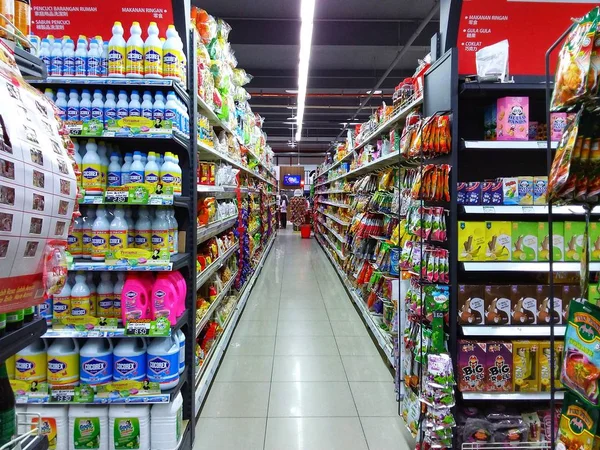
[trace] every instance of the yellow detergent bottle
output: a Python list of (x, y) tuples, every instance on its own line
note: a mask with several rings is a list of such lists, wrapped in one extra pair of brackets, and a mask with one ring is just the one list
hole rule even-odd
[(15, 380), (24, 381), (29, 383), (34, 382), (45, 382), (47, 377), (46, 369), (47, 365), (47, 347), (45, 341), (40, 338), (20, 351), (15, 356)]
[(75, 386), (79, 385), (79, 345), (75, 339), (56, 339), (48, 349), (47, 355), (47, 379), (48, 383), (51, 388), (58, 389), (70, 386)]

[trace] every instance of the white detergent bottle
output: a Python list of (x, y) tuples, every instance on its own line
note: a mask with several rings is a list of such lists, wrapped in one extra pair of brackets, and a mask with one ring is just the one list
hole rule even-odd
[(106, 216), (106, 211), (104, 207), (98, 207), (95, 220), (92, 227), (92, 255), (91, 257), (92, 261), (96, 261), (101, 262), (105, 260), (106, 253), (109, 247), (110, 224)]
[(91, 117), (91, 110), (92, 106), (90, 90), (84, 89), (81, 95), (81, 99), (79, 107), (80, 120), (85, 123), (90, 121)]
[(73, 220), (73, 224), (72, 231), (68, 233), (67, 244), (67, 249), (73, 258), (81, 258), (83, 255), (82, 228), (83, 222), (82, 217), (78, 217)]
[(67, 77), (71, 77), (75, 75), (75, 45), (73, 39), (67, 39), (63, 44), (63, 76)]
[(150, 405), (136, 405), (126, 404), (124, 405), (110, 405), (109, 410), (109, 449), (150, 449)]
[(178, 223), (175, 216), (175, 211), (172, 207), (169, 211), (169, 216), (171, 221), (173, 225), (174, 233), (174, 254), (178, 254), (178, 246), (179, 242), (178, 237)]
[(87, 283), (86, 275), (79, 271), (75, 278), (75, 283), (71, 290), (71, 315), (74, 317), (81, 317), (90, 315), (91, 304), (92, 302), (90, 289)]
[(90, 205), (87, 208), (85, 216), (83, 216), (82, 235), (82, 245), (83, 259), (91, 260), (92, 246), (92, 234), (93, 236), (92, 227), (96, 216), (95, 211), (96, 213), (95, 207)]
[(111, 340), (107, 338), (89, 338), (80, 350), (80, 382), (88, 385), (95, 386), (109, 383), (113, 381), (113, 370), (114, 366), (113, 357), (113, 346)]
[(118, 97), (118, 101), (116, 106), (117, 108), (117, 119), (121, 119), (128, 116), (129, 114), (129, 104), (127, 95), (125, 91), (121, 90), (119, 93)]
[(140, 151), (135, 151), (133, 157), (133, 161), (131, 165), (130, 170), (129, 179), (130, 183), (144, 183), (145, 169), (144, 165), (142, 162), (142, 155)]
[(125, 280), (125, 275), (122, 271), (117, 274), (117, 281), (114, 286), (113, 299), (113, 317), (121, 321), (121, 297)]
[(48, 349), (47, 354), (47, 378), (48, 384), (51, 388), (58, 389), (70, 386), (75, 386), (79, 385), (79, 345), (75, 339), (67, 338), (65, 339), (55, 339)]
[(39, 55), (39, 58), (43, 61), (46, 66), (48, 72), (50, 71), (51, 57), (52, 47), (49, 39), (46, 38), (42, 39)]
[(101, 281), (97, 289), (97, 295), (98, 299), (97, 304), (97, 317), (112, 318), (113, 316), (114, 290), (114, 286), (111, 280), (111, 272), (101, 272)]
[(67, 120), (72, 121), (79, 121), (79, 96), (76, 90), (71, 89), (69, 93), (69, 99), (67, 105)]
[(179, 72), (181, 63), (180, 62), (179, 37), (174, 25), (169, 25), (166, 34), (167, 38), (163, 45), (163, 77), (170, 79), (179, 80), (180, 78)]
[(107, 181), (108, 167), (110, 162), (107, 155), (108, 150), (105, 141), (98, 141), (98, 154), (100, 158), (101, 162), (101, 181), (103, 184), (103, 189), (107, 188), (106, 187)]
[(144, 168), (147, 162), (147, 154), (143, 152), (139, 152), (141, 153), (141, 161), (144, 166)]
[(150, 382), (159, 382), (161, 390), (166, 390), (174, 388), (179, 382), (179, 343), (174, 335), (163, 338), (155, 338), (148, 347), (147, 352), (147, 377)]
[(174, 195), (177, 196), (181, 196), (182, 194), (182, 172), (181, 168), (179, 164), (179, 159), (177, 155), (172, 154), (171, 156), (173, 160), (174, 168), (175, 172), (175, 176)]
[(113, 353), (114, 362), (113, 377), (113, 381), (129, 380), (138, 381), (142, 381), (146, 379), (147, 360), (147, 348), (145, 340), (141, 338), (120, 339), (118, 343), (114, 348)]
[(156, 120), (160, 120), (160, 121), (164, 120), (165, 106), (164, 97), (162, 91), (158, 91), (155, 95), (154, 100), (152, 114), (152, 119), (156, 121)]
[(157, 404), (153, 405), (151, 409), (151, 445), (150, 450), (177, 450), (184, 430), (183, 425), (183, 396), (179, 393), (171, 403)]
[(172, 210), (168, 209), (165, 216), (169, 224), (169, 247), (170, 255), (172, 256), (176, 254), (175, 243), (176, 240), (175, 235), (177, 234), (176, 223), (173, 219), (174, 219), (171, 214)]
[(69, 445), (68, 450), (86, 449), (93, 450), (109, 450), (108, 406), (102, 405), (70, 405), (68, 410), (69, 424)]
[(127, 48), (126, 42), (123, 36), (124, 32), (121, 22), (114, 22), (112, 30), (112, 36), (108, 44), (108, 76), (113, 77), (124, 77), (126, 73), (126, 53), (127, 55), (126, 46)]
[(93, 316), (96, 316), (98, 299), (97, 288), (96, 284), (94, 280), (94, 272), (87, 272), (86, 277), (86, 282), (90, 292), (90, 311)]
[(172, 156), (170, 152), (165, 153), (164, 161), (160, 169), (161, 182), (163, 186), (163, 191), (168, 190), (165, 188), (171, 188), (174, 194), (175, 190), (175, 186), (177, 175), (177, 169)]
[(178, 110), (177, 99), (174, 91), (169, 91), (167, 97), (167, 101), (165, 105), (164, 119), (172, 121), (174, 128), (178, 129)]
[(135, 248), (151, 251), (152, 231), (152, 222), (151, 222), (148, 210), (146, 207), (141, 207), (138, 212), (138, 218), (135, 224)]
[(99, 122), (103, 126), (105, 122), (105, 110), (102, 92), (98, 89), (94, 90), (93, 99), (91, 106), (91, 119)]
[(98, 147), (94, 139), (89, 139), (86, 144), (86, 152), (82, 159), (82, 186), (85, 191), (85, 195), (102, 195), (104, 191), (104, 186), (102, 182), (102, 162), (100, 157), (97, 152)]
[(150, 152), (148, 156), (148, 160), (145, 166), (145, 182), (156, 187), (159, 181), (160, 172), (159, 171), (159, 167), (156, 161), (156, 155), (154, 152)]
[(67, 96), (65, 90), (61, 88), (57, 91), (55, 104), (59, 108), (60, 112), (60, 118), (63, 120), (67, 120)]
[(169, 251), (169, 223), (166, 217), (166, 209), (158, 207), (156, 211), (154, 220), (152, 222), (152, 237), (151, 241), (153, 254), (158, 254), (161, 250), (165, 250)]
[(133, 22), (130, 31), (130, 37), (127, 42), (126, 52), (127, 50), (126, 71), (126, 76), (132, 78), (142, 78), (144, 74), (144, 42), (141, 37), (142, 31), (139, 22)]
[(152, 121), (153, 111), (152, 95), (149, 91), (145, 91), (143, 95), (143, 101), (141, 104), (141, 116)]
[(122, 167), (119, 163), (119, 153), (113, 152), (110, 159), (110, 163), (108, 167), (108, 172), (107, 181), (108, 187), (117, 187), (122, 185), (121, 167)]
[(125, 219), (127, 223), (128, 228), (127, 243), (128, 248), (135, 248), (135, 224), (133, 220), (133, 213), (132, 208), (125, 208)]
[(183, 330), (178, 330), (176, 334), (178, 338), (180, 350), (179, 357), (179, 374), (181, 375), (185, 370), (185, 347), (186, 339), (185, 334), (181, 331)]
[[(49, 447), (50, 450), (65, 449), (69, 448), (68, 431), (68, 408), (63, 405), (27, 405), (27, 413), (31, 414), (36, 413), (41, 415), (40, 432), (48, 437)], [(38, 419), (35, 415), (32, 419), (33, 424), (38, 424)]]
[(125, 186), (130, 183), (130, 174), (131, 166), (133, 159), (133, 154), (131, 153), (126, 153), (124, 158), (124, 162), (121, 168), (121, 183), (124, 187)]
[(44, 91), (44, 96), (50, 100), (50, 101), (55, 102), (56, 97), (55, 96), (54, 91), (50, 88), (46, 88)]
[(102, 63), (101, 61), (102, 51), (97, 40), (93, 38), (90, 42), (90, 45), (88, 55), (88, 77), (100, 77), (102, 70)]
[(61, 41), (57, 41), (53, 44), (50, 56), (49, 76), (57, 77), (62, 76), (63, 62), (63, 55)]
[(105, 124), (107, 124), (109, 120), (117, 120), (117, 104), (115, 100), (115, 94), (113, 90), (108, 90), (106, 95), (106, 99), (104, 103), (104, 112)]
[(102, 47), (101, 59), (102, 71), (102, 76), (104, 77), (108, 76), (108, 60), (109, 46), (108, 42), (103, 42)]
[(109, 248), (114, 254), (119, 250), (127, 248), (128, 238), (128, 226), (124, 216), (124, 211), (122, 206), (116, 206), (114, 212), (114, 218), (110, 225), (110, 229)]
[(80, 147), (78, 142), (74, 142), (75, 151), (74, 155), (74, 159), (77, 165), (79, 172), (76, 176), (77, 176), (77, 185), (81, 190), (81, 181), (82, 177), (81, 173), (82, 167), (82, 158), (80, 152)]
[(71, 286), (67, 281), (64, 287), (58, 294), (54, 294), (53, 299), (53, 317), (59, 320), (63, 318), (70, 317), (71, 313)]
[(156, 22), (151, 22), (147, 30), (148, 36), (144, 44), (144, 74), (145, 78), (162, 78), (163, 74), (163, 51), (162, 49), (163, 45), (159, 37), (159, 29)]
[(133, 90), (131, 95), (131, 99), (129, 103), (129, 116), (134, 117), (140, 117), (141, 115), (141, 107), (140, 98), (139, 94), (137, 90)]
[(75, 63), (75, 76), (80, 77), (87, 77), (87, 61), (88, 57), (87, 46), (87, 41), (81, 37), (77, 41), (77, 47), (75, 51), (75, 55), (74, 59)]

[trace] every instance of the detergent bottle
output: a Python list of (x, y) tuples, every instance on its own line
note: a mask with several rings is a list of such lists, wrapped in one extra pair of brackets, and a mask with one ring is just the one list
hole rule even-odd
[(156, 22), (151, 22), (147, 30), (148, 36), (144, 44), (144, 78), (162, 78), (163, 72), (163, 45), (159, 37), (159, 29)]
[(125, 220), (123, 207), (117, 206), (114, 211), (114, 218), (110, 225), (109, 249), (115, 255), (117, 251), (127, 248), (128, 234), (128, 228), (127, 221)]
[(124, 284), (125, 280), (125, 275), (122, 271), (117, 274), (117, 281), (114, 285), (113, 298), (113, 309), (111, 317), (116, 318), (120, 321), (122, 316), (121, 311), (121, 298)]
[(102, 51), (97, 40), (95, 39), (91, 39), (90, 44), (88, 55), (88, 77), (98, 77), (102, 76), (102, 63), (101, 59), (102, 55)]
[(61, 88), (62, 89), (58, 89), (57, 93), (57, 97), (55, 103), (58, 108), (59, 108), (60, 112), (60, 117), (63, 121), (67, 119), (67, 107), (68, 103), (66, 94), (65, 90)]
[(81, 96), (81, 100), (79, 106), (79, 112), (80, 120), (85, 123), (90, 121), (91, 117), (91, 111), (92, 107), (91, 96), (89, 90), (83, 89)]
[(173, 336), (162, 338), (155, 338), (148, 347), (147, 354), (147, 377), (150, 382), (159, 382), (161, 390), (166, 390), (174, 388), (179, 382), (179, 343), (174, 334)]
[(152, 233), (152, 222), (151, 222), (148, 209), (145, 207), (141, 207), (138, 212), (138, 219), (135, 225), (135, 247), (141, 249), (151, 251)]
[(72, 121), (79, 121), (79, 96), (76, 90), (72, 89), (69, 92), (69, 99), (67, 103), (67, 120)]
[(109, 188), (112, 187), (117, 187), (121, 186), (121, 165), (119, 162), (119, 154), (115, 152), (111, 153), (110, 162), (108, 169), (107, 183)]
[(166, 211), (164, 208), (158, 207), (155, 213), (155, 218), (152, 223), (152, 241), (151, 239), (153, 256), (158, 256), (162, 250), (169, 250), (169, 223), (166, 217)]
[(154, 152), (150, 152), (148, 156), (148, 160), (145, 166), (145, 172), (144, 177), (146, 183), (156, 187), (159, 181), (159, 176), (160, 174), (158, 165), (156, 161), (156, 155)]
[(68, 234), (67, 243), (67, 249), (71, 255), (75, 258), (79, 258), (83, 256), (83, 241), (82, 243), (83, 235), (82, 237), (83, 231), (82, 227), (83, 225), (83, 220), (81, 216), (75, 218), (73, 222), (72, 232)]
[(113, 370), (114, 366), (113, 357), (113, 346), (111, 340), (107, 338), (89, 338), (80, 351), (80, 382), (93, 386), (109, 383), (113, 381)]
[(173, 123), (173, 128), (179, 129), (178, 110), (177, 98), (174, 91), (169, 91), (167, 95), (167, 100), (165, 104), (164, 115), (164, 120), (169, 120)]
[(103, 98), (101, 90), (94, 90), (93, 99), (91, 106), (91, 119), (97, 121), (104, 126), (105, 120), (105, 110)]
[(48, 71), (50, 70), (51, 61), (51, 57), (52, 47), (49, 39), (46, 38), (42, 39), (39, 55), (39, 58), (43, 61)]
[(180, 350), (179, 355), (179, 374), (181, 375), (185, 370), (185, 347), (186, 339), (185, 335), (182, 330), (177, 330), (176, 334), (179, 342), (179, 346)]
[(150, 449), (150, 405), (136, 405), (126, 404), (124, 405), (110, 405), (109, 410), (109, 449)]
[(182, 435), (184, 429), (183, 424), (183, 396), (179, 393), (171, 403), (157, 404), (153, 405), (151, 411), (151, 450), (175, 450), (178, 448)]
[(24, 381), (28, 383), (37, 382), (46, 382), (47, 378), (46, 368), (47, 366), (47, 347), (46, 343), (43, 339), (39, 338), (28, 346), (16, 353), (15, 358), (15, 379), (19, 381)]
[(103, 189), (105, 189), (107, 184), (108, 167), (110, 163), (107, 154), (108, 150), (105, 141), (98, 141), (98, 154), (100, 158), (101, 164), (101, 182), (103, 186)]
[(107, 220), (105, 207), (97, 207), (96, 214), (96, 218), (92, 227), (92, 261), (104, 261), (109, 244), (110, 226), (109, 221)]
[(121, 299), (121, 316), (124, 324), (131, 319), (144, 319), (148, 318), (148, 310), (150, 305), (152, 284), (146, 281), (142, 275), (135, 273), (129, 273), (124, 284)]
[(130, 37), (127, 42), (126, 51), (126, 76), (130, 78), (142, 78), (144, 75), (144, 42), (141, 37), (142, 31), (139, 22), (133, 22), (130, 31)]
[(151, 311), (151, 315), (153, 319), (157, 319), (159, 317), (165, 317), (169, 319), (171, 325), (175, 325), (177, 321), (177, 310), (178, 292), (177, 287), (168, 273), (159, 273), (153, 286), (152, 292)]
[(114, 347), (113, 354), (114, 363), (113, 376), (114, 381), (130, 380), (137, 381), (142, 381), (146, 379), (147, 357), (147, 347), (144, 338), (130, 338), (128, 339), (121, 339), (118, 344)]
[(121, 90), (118, 95), (117, 110), (117, 119), (121, 119), (128, 116), (129, 114), (129, 104), (127, 94), (125, 91)]
[(71, 290), (71, 315), (75, 317), (80, 317), (90, 315), (91, 296), (90, 290), (87, 283), (86, 276), (83, 272), (78, 272), (75, 278), (75, 283)]
[(73, 39), (67, 39), (63, 47), (63, 76), (67, 77), (71, 77), (75, 75), (75, 45)]
[(98, 297), (97, 288), (96, 284), (94, 280), (94, 272), (87, 272), (86, 279), (87, 285), (90, 291), (90, 313), (92, 316), (96, 316), (97, 312)]
[(177, 174), (177, 169), (173, 160), (171, 151), (165, 153), (164, 161), (160, 169), (160, 173), (161, 183), (163, 186), (163, 191), (167, 191), (167, 188), (170, 188), (175, 193), (175, 186)]
[(87, 77), (87, 61), (88, 57), (87, 48), (87, 40), (80, 37), (77, 41), (77, 46), (75, 52), (74, 58), (75, 68), (75, 76), (80, 77)]
[(56, 41), (53, 45), (50, 57), (50, 62), (49, 71), (48, 75), (54, 77), (58, 77), (62, 76), (63, 72), (63, 56), (62, 45), (60, 41)]
[(104, 405), (70, 405), (68, 413), (69, 421), (69, 445), (68, 450), (86, 449), (95, 450), (109, 450), (109, 443), (108, 410), (108, 406)]
[(62, 289), (58, 294), (54, 294), (53, 299), (53, 317), (59, 320), (65, 317), (69, 317), (71, 314), (71, 287), (67, 281)]
[(131, 153), (126, 153), (124, 158), (124, 162), (121, 168), (121, 185), (124, 186), (128, 185), (130, 182), (130, 174), (131, 166), (133, 159), (133, 154)]
[[(63, 405), (28, 405), (26, 413), (31, 414), (41, 414), (41, 420), (39, 427), (42, 434), (47, 436), (50, 450), (68, 449), (68, 408)], [(30, 419), (33, 425), (38, 424), (39, 417), (34, 416)]]
[(98, 147), (94, 139), (89, 139), (86, 145), (86, 152), (82, 159), (82, 185), (86, 195), (102, 195), (104, 191), (104, 186), (102, 182), (102, 162), (100, 157), (97, 152)]
[(108, 44), (108, 76), (113, 77), (124, 77), (126, 72), (126, 65), (127, 45), (123, 36), (124, 32), (121, 22), (115, 21), (112, 30), (112, 36)]
[(165, 119), (164, 115), (165, 105), (164, 96), (162, 91), (157, 91), (155, 95), (154, 100), (152, 114), (152, 119), (156, 121), (157, 120), (161, 121)]
[(179, 80), (181, 75), (179, 74), (181, 65), (180, 60), (180, 55), (178, 37), (178, 33), (174, 25), (169, 25), (166, 34), (167, 38), (163, 45), (163, 74), (164, 78)]
[(102, 75), (100, 75), (104, 77), (108, 76), (108, 42), (102, 42), (101, 51), (101, 71)]
[(104, 120), (106, 125), (111, 120), (117, 120), (117, 104), (115, 100), (115, 94), (113, 90), (108, 90), (106, 95), (106, 99), (104, 103)]
[(129, 110), (129, 116), (132, 117), (140, 117), (141, 115), (141, 105), (140, 98), (139, 94), (137, 90), (133, 90), (131, 96), (130, 95)]
[(132, 217), (133, 213), (132, 208), (127, 207), (125, 210), (125, 219), (127, 223), (128, 228), (127, 239), (127, 248), (135, 248), (135, 224)]
[(174, 166), (173, 167), (175, 172), (174, 191), (174, 196), (182, 196), (182, 172), (181, 168), (179, 164), (179, 159), (177, 155), (171, 154), (173, 161)]
[(177, 296), (177, 316), (178, 318), (184, 313), (185, 309), (185, 300), (187, 292), (187, 284), (185, 279), (181, 273), (177, 271), (172, 271), (174, 272), (169, 272), (174, 284), (176, 285), (178, 293)]
[(59, 388), (69, 386), (77, 386), (79, 383), (79, 347), (76, 339), (66, 338), (64, 339), (56, 339), (48, 349), (47, 354), (47, 379), (48, 383), (51, 388)]
[(141, 104), (141, 116), (147, 119), (152, 120), (153, 112), (153, 107), (152, 96), (150, 92), (146, 90), (143, 94), (143, 101)]
[(92, 245), (91, 241), (92, 237), (92, 226), (95, 219), (95, 213), (96, 211), (94, 207), (90, 205), (87, 208), (86, 214), (82, 217), (83, 219), (82, 232), (82, 255), (84, 259), (91, 259), (91, 255)]
[(175, 216), (175, 211), (173, 207), (168, 210), (168, 214), (172, 223), (173, 229), (173, 254), (178, 254), (179, 238), (178, 231), (178, 223)]
[(144, 183), (145, 170), (145, 166), (142, 162), (142, 153), (139, 151), (135, 151), (133, 155), (133, 161), (130, 168), (129, 179), (130, 183)]
[(97, 306), (97, 317), (113, 318), (114, 286), (111, 280), (111, 272), (101, 272), (101, 280), (97, 290), (98, 299)]

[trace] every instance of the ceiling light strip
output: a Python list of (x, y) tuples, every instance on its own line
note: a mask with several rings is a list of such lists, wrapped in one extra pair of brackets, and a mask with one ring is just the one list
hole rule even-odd
[(301, 5), (301, 23), (300, 44), (299, 65), (298, 86), (297, 103), (298, 107), (296, 116), (297, 121), (296, 142), (301, 140), (304, 112), (307, 89), (308, 76), (311, 48), (312, 44), (313, 24), (315, 4), (315, 0), (302, 0)]

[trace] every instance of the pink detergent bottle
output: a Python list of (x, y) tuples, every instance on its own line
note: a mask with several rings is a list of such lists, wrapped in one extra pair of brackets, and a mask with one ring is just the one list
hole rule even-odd
[(125, 282), (121, 297), (121, 311), (123, 323), (125, 323), (129, 320), (134, 319), (145, 319), (150, 318), (148, 313), (150, 300), (152, 291), (152, 284), (147, 277), (136, 273), (129, 273)]
[(182, 276), (180, 272), (172, 272), (178, 292), (177, 313), (177, 317), (180, 317), (185, 311), (185, 302), (187, 291), (187, 284), (184, 277)]
[(177, 321), (178, 303), (179, 301), (177, 284), (172, 274), (166, 273), (160, 273), (153, 287), (151, 302), (151, 315), (152, 319), (156, 319), (159, 317), (165, 317), (169, 319), (171, 325), (175, 325)]

